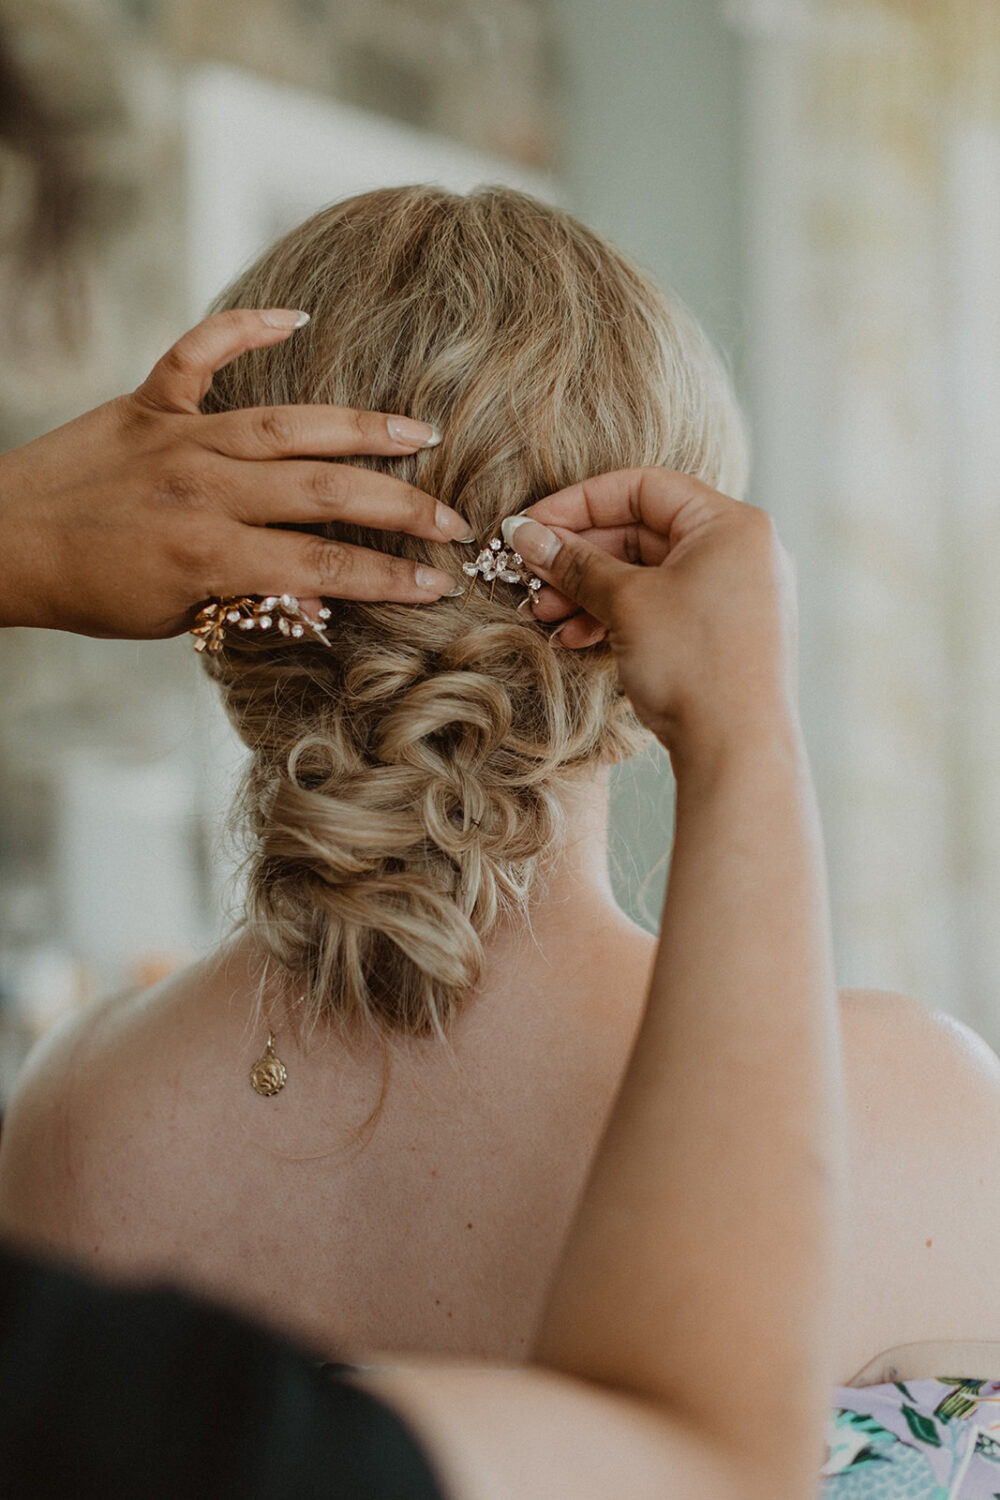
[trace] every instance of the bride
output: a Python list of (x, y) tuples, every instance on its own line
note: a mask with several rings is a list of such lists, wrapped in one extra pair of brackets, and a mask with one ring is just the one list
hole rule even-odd
[[(313, 315), (293, 341), (250, 353), (217, 374), (206, 409), (313, 402), (411, 413), (444, 435), (438, 446), (404, 459), (371, 461), (451, 504), (470, 524), (467, 570), (454, 568), (454, 548), (339, 523), (330, 535), (453, 570), (456, 596), (422, 606), (339, 603), (325, 633), (290, 643), (274, 632), (229, 630), (205, 656), (231, 718), (252, 753), (240, 804), (248, 839), (248, 900), (243, 922), (224, 947), (154, 989), (114, 1000), (75, 1020), (35, 1055), (11, 1109), (0, 1154), (0, 1225), (10, 1235), (103, 1272), (180, 1281), (275, 1321), (319, 1347), (524, 1357), (633, 1042), (656, 948), (613, 901), (606, 868), (607, 769), (640, 749), (648, 733), (636, 720), (600, 630), (580, 614), (556, 634), (567, 604), (554, 589), (530, 590), (510, 547), (491, 548), (504, 518), (531, 506), (532, 517), (579, 532), (626, 559), (656, 564), (664, 541), (639, 519), (643, 486), (656, 486), (655, 466), (738, 495), (744, 480), (743, 434), (726, 378), (697, 326), (620, 255), (569, 216), (503, 188), (459, 197), (432, 188), (385, 190), (326, 209), (271, 248), (227, 293), (225, 305), (305, 307)], [(850, 993), (841, 1002), (849, 1090), (851, 1200), (835, 1369), (842, 1384), (971, 1372), (1000, 1376), (1000, 1202), (980, 1152), (968, 1148), (1000, 1127), (1000, 1071), (987, 1047), (959, 1025), (895, 995)], [(316, 487), (319, 500), (345, 487), (331, 462)], [(511, 579), (492, 576), (483, 553), (506, 551)]]

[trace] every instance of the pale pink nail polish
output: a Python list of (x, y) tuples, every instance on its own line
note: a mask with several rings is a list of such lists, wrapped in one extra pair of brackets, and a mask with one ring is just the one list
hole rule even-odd
[(265, 324), (276, 329), (289, 330), (301, 328), (310, 321), (310, 314), (302, 310), (282, 309), (265, 309), (259, 311), (259, 315)]
[(462, 591), (462, 587), (457, 579), (439, 570), (419, 565), (414, 570), (414, 580), (417, 588), (439, 596), (456, 597), (454, 590)]
[(516, 549), (527, 562), (544, 568), (552, 563), (562, 544), (557, 535), (540, 523), (527, 516), (515, 515), (503, 520), (501, 530), (505, 542)]
[(389, 416), (387, 420), (387, 427), (390, 435), (395, 441), (412, 446), (434, 447), (441, 443), (442, 435), (432, 424), (402, 416)]

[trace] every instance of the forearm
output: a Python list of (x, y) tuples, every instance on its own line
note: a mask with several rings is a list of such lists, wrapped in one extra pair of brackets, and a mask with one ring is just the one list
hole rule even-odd
[(838, 1052), (821, 841), (807, 763), (795, 727), (721, 758), (707, 773), (696, 764), (679, 770), (676, 838), (661, 941), (646, 1019), (544, 1323), (538, 1357), (557, 1368), (638, 1393), (679, 1413), (748, 1454), (773, 1455), (778, 1426), (788, 1438), (790, 1476), (796, 1442), (804, 1480), (817, 1457), (811, 1448), (826, 1390), (827, 1362), (816, 1356), (829, 1342), (834, 1227), (840, 1187)]

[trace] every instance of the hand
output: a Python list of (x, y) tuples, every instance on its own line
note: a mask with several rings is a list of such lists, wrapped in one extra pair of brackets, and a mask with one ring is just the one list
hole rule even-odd
[(440, 541), (466, 538), (469, 526), (457, 513), (397, 478), (301, 455), (407, 454), (440, 441), (431, 426), (408, 418), (327, 406), (266, 407), (205, 416), (198, 409), (215, 371), (245, 350), (279, 343), (304, 319), (287, 310), (236, 310), (209, 317), (171, 348), (136, 392), (122, 396), (19, 449), (0, 455), (0, 625), (46, 626), (98, 636), (163, 637), (188, 629), (196, 609), (212, 596), (294, 593), (306, 604), (322, 597), (429, 603), (458, 586), (458, 576), (310, 534), (273, 529), (275, 523), (315, 523), (341, 519)]
[(548, 608), (582, 607), (597, 627), (577, 616), (562, 630), (561, 645), (574, 624), (583, 645), (605, 634), (616, 657), (623, 686), (641, 719), (669, 749), (717, 746), (790, 721), (795, 712), (795, 590), (791, 565), (765, 512), (722, 495), (690, 476), (650, 467), (607, 474), (559, 492), (504, 523), (505, 534), (536, 573), (562, 597)]

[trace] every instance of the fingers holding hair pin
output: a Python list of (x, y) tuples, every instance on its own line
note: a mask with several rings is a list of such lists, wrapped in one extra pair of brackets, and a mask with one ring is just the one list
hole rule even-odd
[[(294, 595), (285, 594), (280, 596), (237, 596), (214, 599), (200, 609), (189, 632), (194, 638), (194, 650), (215, 655), (224, 648), (227, 631), (258, 632), (277, 631), (289, 641), (315, 639), (327, 646), (331, 644), (326, 632), (331, 612), (325, 605), (314, 615), (308, 614)], [(518, 609), (534, 602), (543, 585), (542, 580), (531, 573), (520, 554), (496, 536), (479, 553), (475, 561), (463, 564), (463, 571), (470, 579), (468, 598), (478, 577), (491, 584), (491, 596), (497, 581), (521, 585), (529, 591)]]

